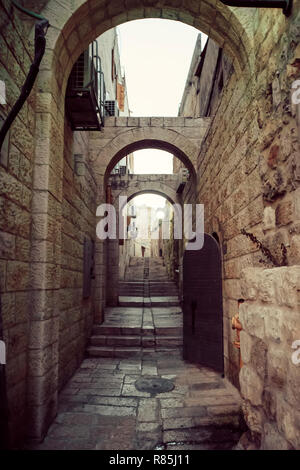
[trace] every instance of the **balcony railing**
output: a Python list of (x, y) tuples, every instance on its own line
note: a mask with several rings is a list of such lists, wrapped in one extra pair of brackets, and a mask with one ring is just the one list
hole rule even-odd
[(104, 126), (105, 106), (105, 98), (106, 92), (105, 88), (104, 75), (101, 66), (101, 60), (98, 51), (98, 44), (95, 40), (87, 50), (82, 53), (74, 65), (69, 78), (66, 95), (66, 111), (70, 121), (72, 129), (84, 131), (99, 130)]

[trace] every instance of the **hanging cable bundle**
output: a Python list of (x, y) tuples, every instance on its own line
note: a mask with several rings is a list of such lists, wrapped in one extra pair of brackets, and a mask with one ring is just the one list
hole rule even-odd
[(0, 152), (7, 133), (30, 93), (32, 89), (39, 71), (39, 67), (45, 51), (46, 45), (46, 40), (45, 36), (49, 26), (49, 21), (41, 16), (23, 8), (14, 1), (12, 2), (19, 10), (40, 21), (35, 26), (35, 44), (34, 61), (32, 63), (19, 97), (4, 122), (0, 131)]

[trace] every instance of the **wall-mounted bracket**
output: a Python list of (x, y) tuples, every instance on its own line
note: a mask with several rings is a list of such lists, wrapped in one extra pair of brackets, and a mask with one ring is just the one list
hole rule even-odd
[(228, 6), (238, 7), (269, 8), (278, 8), (282, 9), (285, 16), (289, 16), (292, 10), (293, 0), (219, 0), (224, 4)]

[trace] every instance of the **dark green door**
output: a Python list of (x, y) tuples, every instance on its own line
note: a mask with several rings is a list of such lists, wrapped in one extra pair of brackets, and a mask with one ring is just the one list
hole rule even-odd
[(212, 369), (223, 374), (224, 370), (223, 343), (222, 279), (221, 262), (221, 255), (219, 246), (216, 240), (208, 234), (204, 234), (204, 244), (201, 250), (186, 250), (184, 254), (183, 265), (183, 355), (186, 360)]

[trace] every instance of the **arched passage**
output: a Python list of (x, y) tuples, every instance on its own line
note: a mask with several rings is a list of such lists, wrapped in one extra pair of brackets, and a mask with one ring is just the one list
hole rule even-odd
[(247, 8), (242, 11), (237, 8), (226, 6), (213, 0), (201, 1), (188, 0), (184, 2), (176, 0), (166, 0), (162, 2), (143, 0), (137, 0), (132, 2), (115, 0), (105, 1), (87, 0), (79, 0), (64, 7), (57, 0), (50, 0), (40, 10), (43, 15), (48, 18), (53, 27), (50, 40), (48, 53), (57, 69), (57, 77), (61, 82), (63, 94), (73, 63), (90, 42), (112, 27), (117, 26), (128, 21), (146, 18), (156, 18), (169, 19), (183, 22), (200, 30), (216, 41), (233, 60), (236, 72), (240, 74), (251, 72), (251, 59), (250, 55), (252, 36), (252, 26), (253, 10)]
[[(132, 190), (127, 191), (125, 190), (120, 193), (119, 196), (126, 196), (127, 198), (127, 202), (129, 202), (136, 197), (140, 195), (147, 194), (153, 194), (161, 196), (165, 198), (169, 203), (173, 205), (177, 203), (179, 203), (178, 196), (176, 192), (168, 188), (162, 189), (155, 183), (151, 182), (150, 181), (146, 188), (145, 189), (140, 191)], [(117, 200), (114, 202), (117, 203)], [(124, 204), (123, 207), (125, 206)]]
[[(253, 72), (251, 53), (252, 30), (251, 13), (224, 6), (220, 1), (216, 4), (214, 0), (200, 1), (188, 0), (183, 3), (176, 0), (167, 0), (162, 3), (150, 0), (123, 1), (117, 0), (78, 0), (74, 2), (62, 2), (50, 0), (41, 7), (36, 6), (36, 10), (49, 19), (51, 25), (47, 37), (47, 48), (36, 84), (37, 95), (36, 100), (37, 110), (35, 128), (35, 147), (34, 152), (35, 164), (32, 205), (38, 208), (32, 230), (32, 235), (35, 240), (43, 240), (43, 229), (46, 233), (49, 228), (49, 221), (53, 215), (53, 208), (49, 202), (54, 195), (57, 210), (55, 215), (58, 238), (56, 245), (60, 245), (60, 236), (64, 139), (65, 93), (68, 78), (74, 62), (91, 41), (110, 28), (131, 20), (145, 18), (162, 18), (178, 20), (197, 28), (216, 41), (233, 60), (235, 71), (241, 80), (247, 81)], [(48, 345), (46, 337), (41, 332), (37, 346), (36, 337), (36, 329), (45, 330), (45, 312), (51, 311), (52, 317), (49, 323), (52, 334), (51, 340), (57, 350), (58, 345), (59, 329), (57, 321), (57, 306), (50, 306), (50, 296), (58, 293), (57, 285), (49, 280), (55, 277), (49, 270), (60, 272), (60, 261), (53, 264), (50, 253), (45, 249), (42, 260), (38, 250), (32, 252), (31, 260), (33, 265), (38, 267), (33, 274), (33, 310), (38, 312), (35, 318), (35, 329), (30, 328), (29, 343), (30, 353), (43, 355)], [(30, 381), (31, 388), (40, 392), (31, 401), (28, 410), (30, 435), (35, 438), (41, 438), (45, 433), (57, 410), (58, 375), (58, 356), (54, 354), (47, 367), (47, 374), (40, 374), (39, 370), (33, 371)], [(121, 143), (121, 139), (114, 142), (120, 144), (114, 151), (113, 157), (119, 159), (121, 149), (128, 152), (146, 145), (165, 149), (165, 143), (171, 140), (156, 136), (152, 132), (151, 136), (140, 137), (133, 143)], [(180, 145), (174, 140), (174, 154), (183, 159), (187, 158), (195, 165), (196, 160), (190, 159), (188, 147), (180, 150)], [(40, 201), (44, 196), (45, 208), (41, 209)], [(45, 296), (44, 285), (48, 288)], [(51, 392), (47, 392), (51, 382)]]
[[(178, 209), (178, 205), (182, 205), (180, 197), (176, 191), (177, 179), (177, 175), (143, 175), (144, 179), (150, 178), (145, 181), (140, 181), (140, 175), (130, 175), (127, 177), (117, 178), (120, 184), (111, 186), (112, 201), (115, 208), (117, 220), (120, 224), (120, 216), (126, 224), (126, 217), (123, 212), (127, 204), (139, 195), (146, 194), (153, 194), (158, 195), (164, 198), (172, 205), (177, 217), (181, 217), (180, 209)], [(120, 272), (124, 273), (126, 266), (122, 266), (128, 262), (126, 254), (120, 252), (119, 246), (120, 244), (118, 236), (116, 240), (108, 240), (109, 247), (108, 252), (108, 261), (107, 265), (108, 273), (108, 281), (106, 286), (107, 292), (107, 301), (109, 305), (114, 306), (118, 305), (119, 289), (118, 284)], [(123, 239), (121, 246), (122, 247), (127, 243)]]
[[(199, 149), (191, 138), (187, 138), (184, 134), (185, 130), (184, 126), (177, 128), (159, 127), (150, 125), (139, 127), (141, 117), (137, 126), (128, 128), (122, 126), (108, 127), (111, 136), (112, 128), (115, 135), (116, 136), (106, 140), (106, 129), (104, 129), (98, 139), (93, 139), (90, 148), (90, 152), (95, 173), (99, 175), (104, 175), (103, 187), (105, 187), (109, 176), (112, 170), (117, 163), (128, 154), (138, 150), (153, 148), (166, 151), (179, 158), (189, 172), (194, 183), (196, 179), (196, 165)], [(201, 119), (199, 125), (194, 128), (198, 138), (203, 137), (210, 121)], [(101, 148), (101, 138), (105, 142), (109, 141), (105, 146)], [(177, 118), (172, 118), (175, 123)]]

